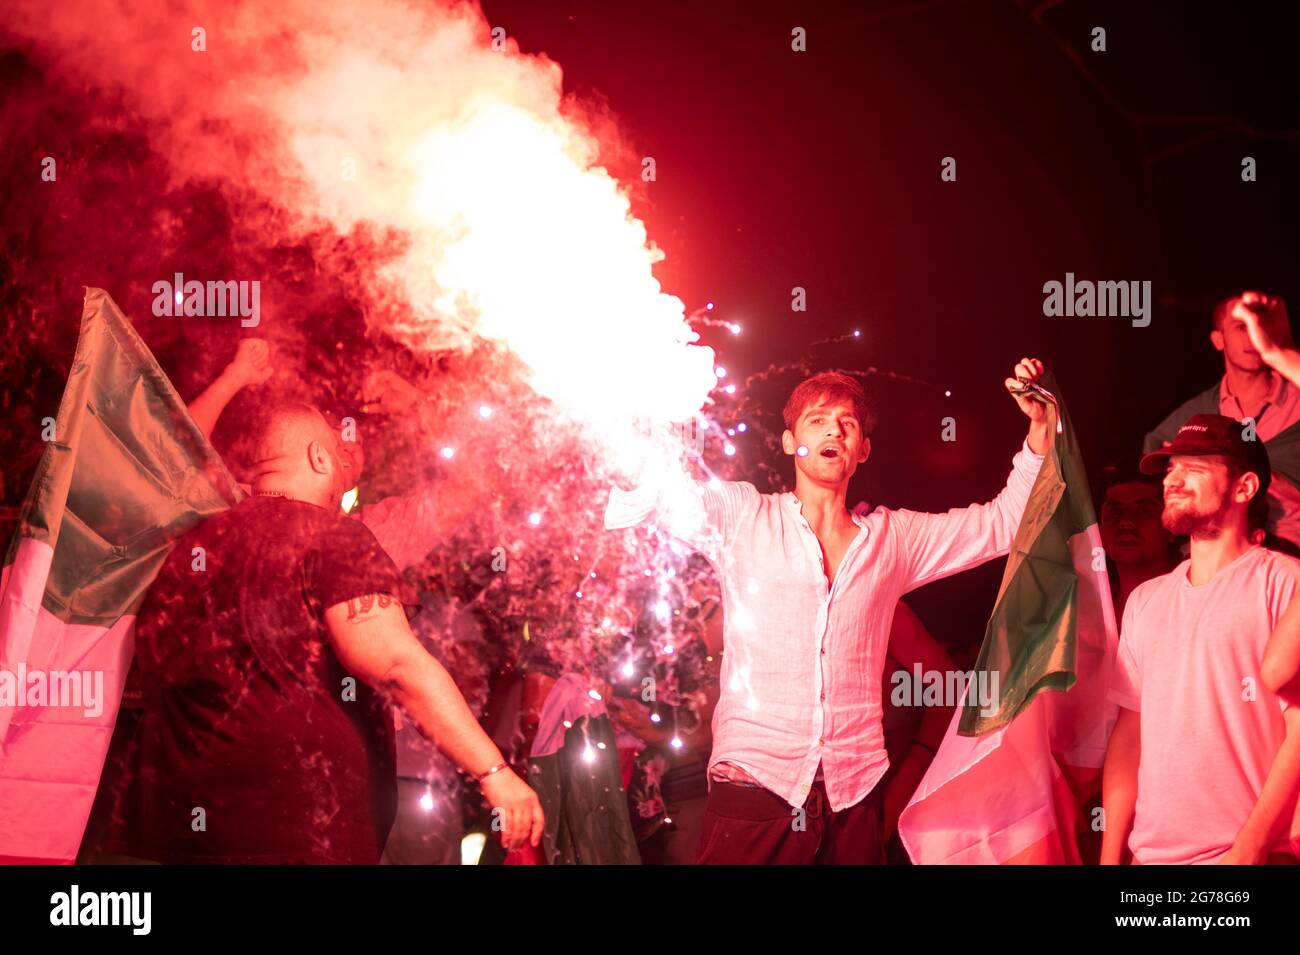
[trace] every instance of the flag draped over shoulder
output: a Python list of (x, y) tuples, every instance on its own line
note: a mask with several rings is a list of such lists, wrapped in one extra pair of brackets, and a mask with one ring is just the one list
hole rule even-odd
[[(942, 745), (899, 821), (900, 836), (914, 863), (1079, 863), (1076, 835), (1081, 801), (1096, 791), (1108, 737), (1118, 710), (1105, 699), (1118, 637), (1100, 536), (1076, 436), (1055, 381), (1048, 372), (1041, 383), (1056, 400), (1047, 406), (1052, 441), (1023, 514), (964, 705), (957, 709)], [(997, 694), (977, 692), (995, 686)]]
[(108, 295), (103, 290), (87, 288), (77, 348), (58, 413), (26, 501), (0, 578), (0, 862), (73, 862), (98, 786), (132, 654), (135, 613), (175, 539), (201, 520), (234, 505), (242, 494), (148, 349)]

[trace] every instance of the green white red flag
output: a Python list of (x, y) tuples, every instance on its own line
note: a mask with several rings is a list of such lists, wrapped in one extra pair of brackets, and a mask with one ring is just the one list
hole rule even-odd
[[(1048, 371), (1040, 382), (1049, 394), (1049, 431), (1053, 438), (1023, 514), (968, 692), (923, 780), (899, 820), (899, 834), (914, 863), (1079, 863), (1077, 829), (1095, 823), (1081, 815), (1083, 801), (1097, 791), (1107, 740), (1118, 711), (1105, 697), (1119, 639), (1098, 526), (1077, 439), (1055, 380)], [(979, 685), (1000, 687), (992, 706), (974, 696)]]
[(174, 541), (196, 523), (235, 504), (242, 493), (144, 343), (105, 291), (87, 288), (77, 348), (52, 433), (32, 437), (47, 442), (0, 577), (0, 862), (74, 862), (98, 786), (132, 656), (135, 613)]

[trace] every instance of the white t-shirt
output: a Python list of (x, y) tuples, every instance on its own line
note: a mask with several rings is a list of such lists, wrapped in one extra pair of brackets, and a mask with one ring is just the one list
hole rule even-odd
[[(1110, 699), (1124, 708), (1140, 712), (1140, 759), (1135, 820), (1129, 843), (1136, 863), (1147, 864), (1210, 863), (1229, 849), (1257, 801), (1275, 755), (1286, 735), (1282, 714), (1288, 704), (1262, 686), (1259, 669), (1267, 641), (1297, 587), (1300, 562), (1255, 545), (1199, 588), (1189, 581), (1190, 560), (1134, 589), (1125, 609)], [(1288, 836), (1274, 850), (1291, 851)]]

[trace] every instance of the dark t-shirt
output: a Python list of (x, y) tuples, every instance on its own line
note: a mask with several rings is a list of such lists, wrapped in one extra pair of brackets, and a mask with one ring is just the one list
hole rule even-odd
[(138, 617), (136, 663), (145, 706), (135, 740), (133, 781), (122, 821), (131, 854), (172, 862), (377, 863), (396, 814), (394, 724), (380, 695), (342, 669), (322, 624), (325, 609), (354, 597), (376, 593), (405, 594), (396, 567), (364, 524), (311, 504), (266, 496), (251, 498), (186, 535), (169, 556)]

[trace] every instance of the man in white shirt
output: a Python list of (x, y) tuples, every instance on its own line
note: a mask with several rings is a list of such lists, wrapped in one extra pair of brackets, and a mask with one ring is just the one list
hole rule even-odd
[(1024, 385), (1041, 377), (1043, 364), (1025, 357), (1005, 383), (1031, 424), (1005, 488), (991, 501), (938, 514), (880, 508), (865, 517), (851, 514), (844, 504), (849, 480), (868, 455), (874, 418), (861, 384), (846, 374), (827, 372), (800, 383), (786, 405), (783, 449), (795, 462), (795, 491), (763, 495), (750, 482), (690, 481), (681, 474), (645, 474), (635, 491), (613, 490), (606, 514), (606, 528), (630, 527), (649, 517), (713, 561), (723, 585), (725, 624), (721, 696), (714, 714), (709, 803), (700, 844), (700, 863), (873, 863), (881, 860), (880, 797), (874, 789), (888, 767), (882, 724), (882, 672), (894, 609), (901, 594), (1008, 553), (1049, 441), (1045, 408)]

